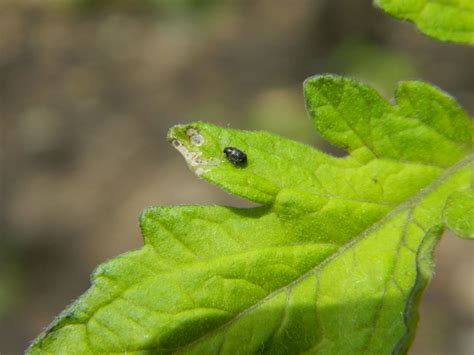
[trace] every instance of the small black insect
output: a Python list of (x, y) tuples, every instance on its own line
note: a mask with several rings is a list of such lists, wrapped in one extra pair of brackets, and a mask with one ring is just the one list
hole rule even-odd
[(237, 166), (241, 166), (245, 164), (247, 161), (247, 156), (245, 153), (238, 149), (233, 147), (227, 147), (223, 150), (230, 162)]

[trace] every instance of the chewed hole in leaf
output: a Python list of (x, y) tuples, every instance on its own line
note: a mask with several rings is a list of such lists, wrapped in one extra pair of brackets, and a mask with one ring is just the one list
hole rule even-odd
[(202, 165), (206, 165), (208, 161), (206, 161), (201, 158), (202, 156), (202, 152), (198, 151), (193, 151), (187, 148), (180, 140), (176, 139), (171, 139), (171, 143), (181, 154), (185, 159), (188, 164), (192, 167), (196, 167)]
[(192, 127), (190, 127), (186, 130), (186, 134), (189, 138), (191, 143), (196, 146), (200, 146), (204, 144), (204, 137), (198, 132), (200, 131)]

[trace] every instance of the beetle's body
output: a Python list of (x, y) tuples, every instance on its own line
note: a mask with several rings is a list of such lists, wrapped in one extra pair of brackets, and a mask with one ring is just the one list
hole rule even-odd
[(236, 148), (232, 147), (227, 147), (223, 150), (230, 162), (237, 166), (241, 166), (245, 164), (247, 160), (247, 155), (242, 151)]

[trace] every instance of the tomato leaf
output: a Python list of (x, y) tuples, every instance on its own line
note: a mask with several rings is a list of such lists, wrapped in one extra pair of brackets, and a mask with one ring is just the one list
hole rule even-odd
[(379, 7), (389, 14), (397, 18), (411, 21), (416, 24), (420, 31), (430, 36), (443, 41), (449, 41), (474, 45), (474, 2), (471, 0), (446, 0), (442, 1), (436, 0), (374, 0), (375, 5)]
[[(220, 206), (186, 206), (145, 208), (140, 220), (145, 246), (104, 263), (93, 274), (91, 288), (60, 315), (29, 349), (30, 353), (184, 353), (188, 354), (315, 353), (382, 353), (406, 351), (415, 333), (418, 306), (422, 292), (432, 275), (432, 253), (445, 225), (464, 237), (472, 230), (472, 219), (463, 218), (472, 210), (473, 194), (464, 192), (471, 186), (474, 160), (471, 150), (471, 124), (468, 116), (451, 97), (434, 87), (422, 82), (404, 82), (397, 88), (395, 105), (389, 104), (372, 88), (343, 77), (325, 75), (309, 78), (304, 85), (307, 110), (321, 134), (332, 143), (347, 150), (349, 155), (342, 158), (333, 157), (306, 145), (264, 132), (234, 130), (200, 122), (172, 127), (168, 140), (184, 157), (191, 170), (197, 175), (229, 192), (260, 204), (257, 208), (243, 209)], [(231, 160), (223, 151), (229, 147), (236, 148), (248, 158), (244, 161)]]

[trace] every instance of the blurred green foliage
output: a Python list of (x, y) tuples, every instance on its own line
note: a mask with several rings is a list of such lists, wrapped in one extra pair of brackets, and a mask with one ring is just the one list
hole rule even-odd
[(294, 89), (285, 87), (267, 90), (258, 95), (248, 111), (247, 118), (251, 129), (258, 130), (263, 130), (269, 127), (273, 127), (274, 132), (283, 136), (288, 137), (320, 146), (325, 144), (307, 119), (303, 119), (306, 115), (304, 106), (304, 102), (301, 97), (301, 88)]
[(385, 97), (390, 97), (394, 89), (399, 81), (404, 80), (413, 79), (417, 77), (417, 72), (414, 60), (410, 57), (400, 52), (396, 52), (370, 42), (352, 40), (344, 42), (335, 48), (329, 57), (330, 70), (341, 73), (369, 83), (374, 86), (383, 93)]
[(20, 263), (22, 260), (15, 254), (11, 254), (7, 256), (6, 248), (3, 248), (5, 252), (0, 252), (0, 319), (7, 315), (11, 310), (22, 298), (24, 294), (23, 283), (25, 279)]
[(223, 3), (222, 1), (212, 0), (136, 0), (132, 1), (130, 0), (72, 0), (62, 1), (52, 0), (50, 1), (56, 5), (69, 7), (74, 9), (90, 11), (106, 10), (135, 11), (154, 11), (168, 13), (183, 13), (204, 12), (211, 9), (215, 6)]

